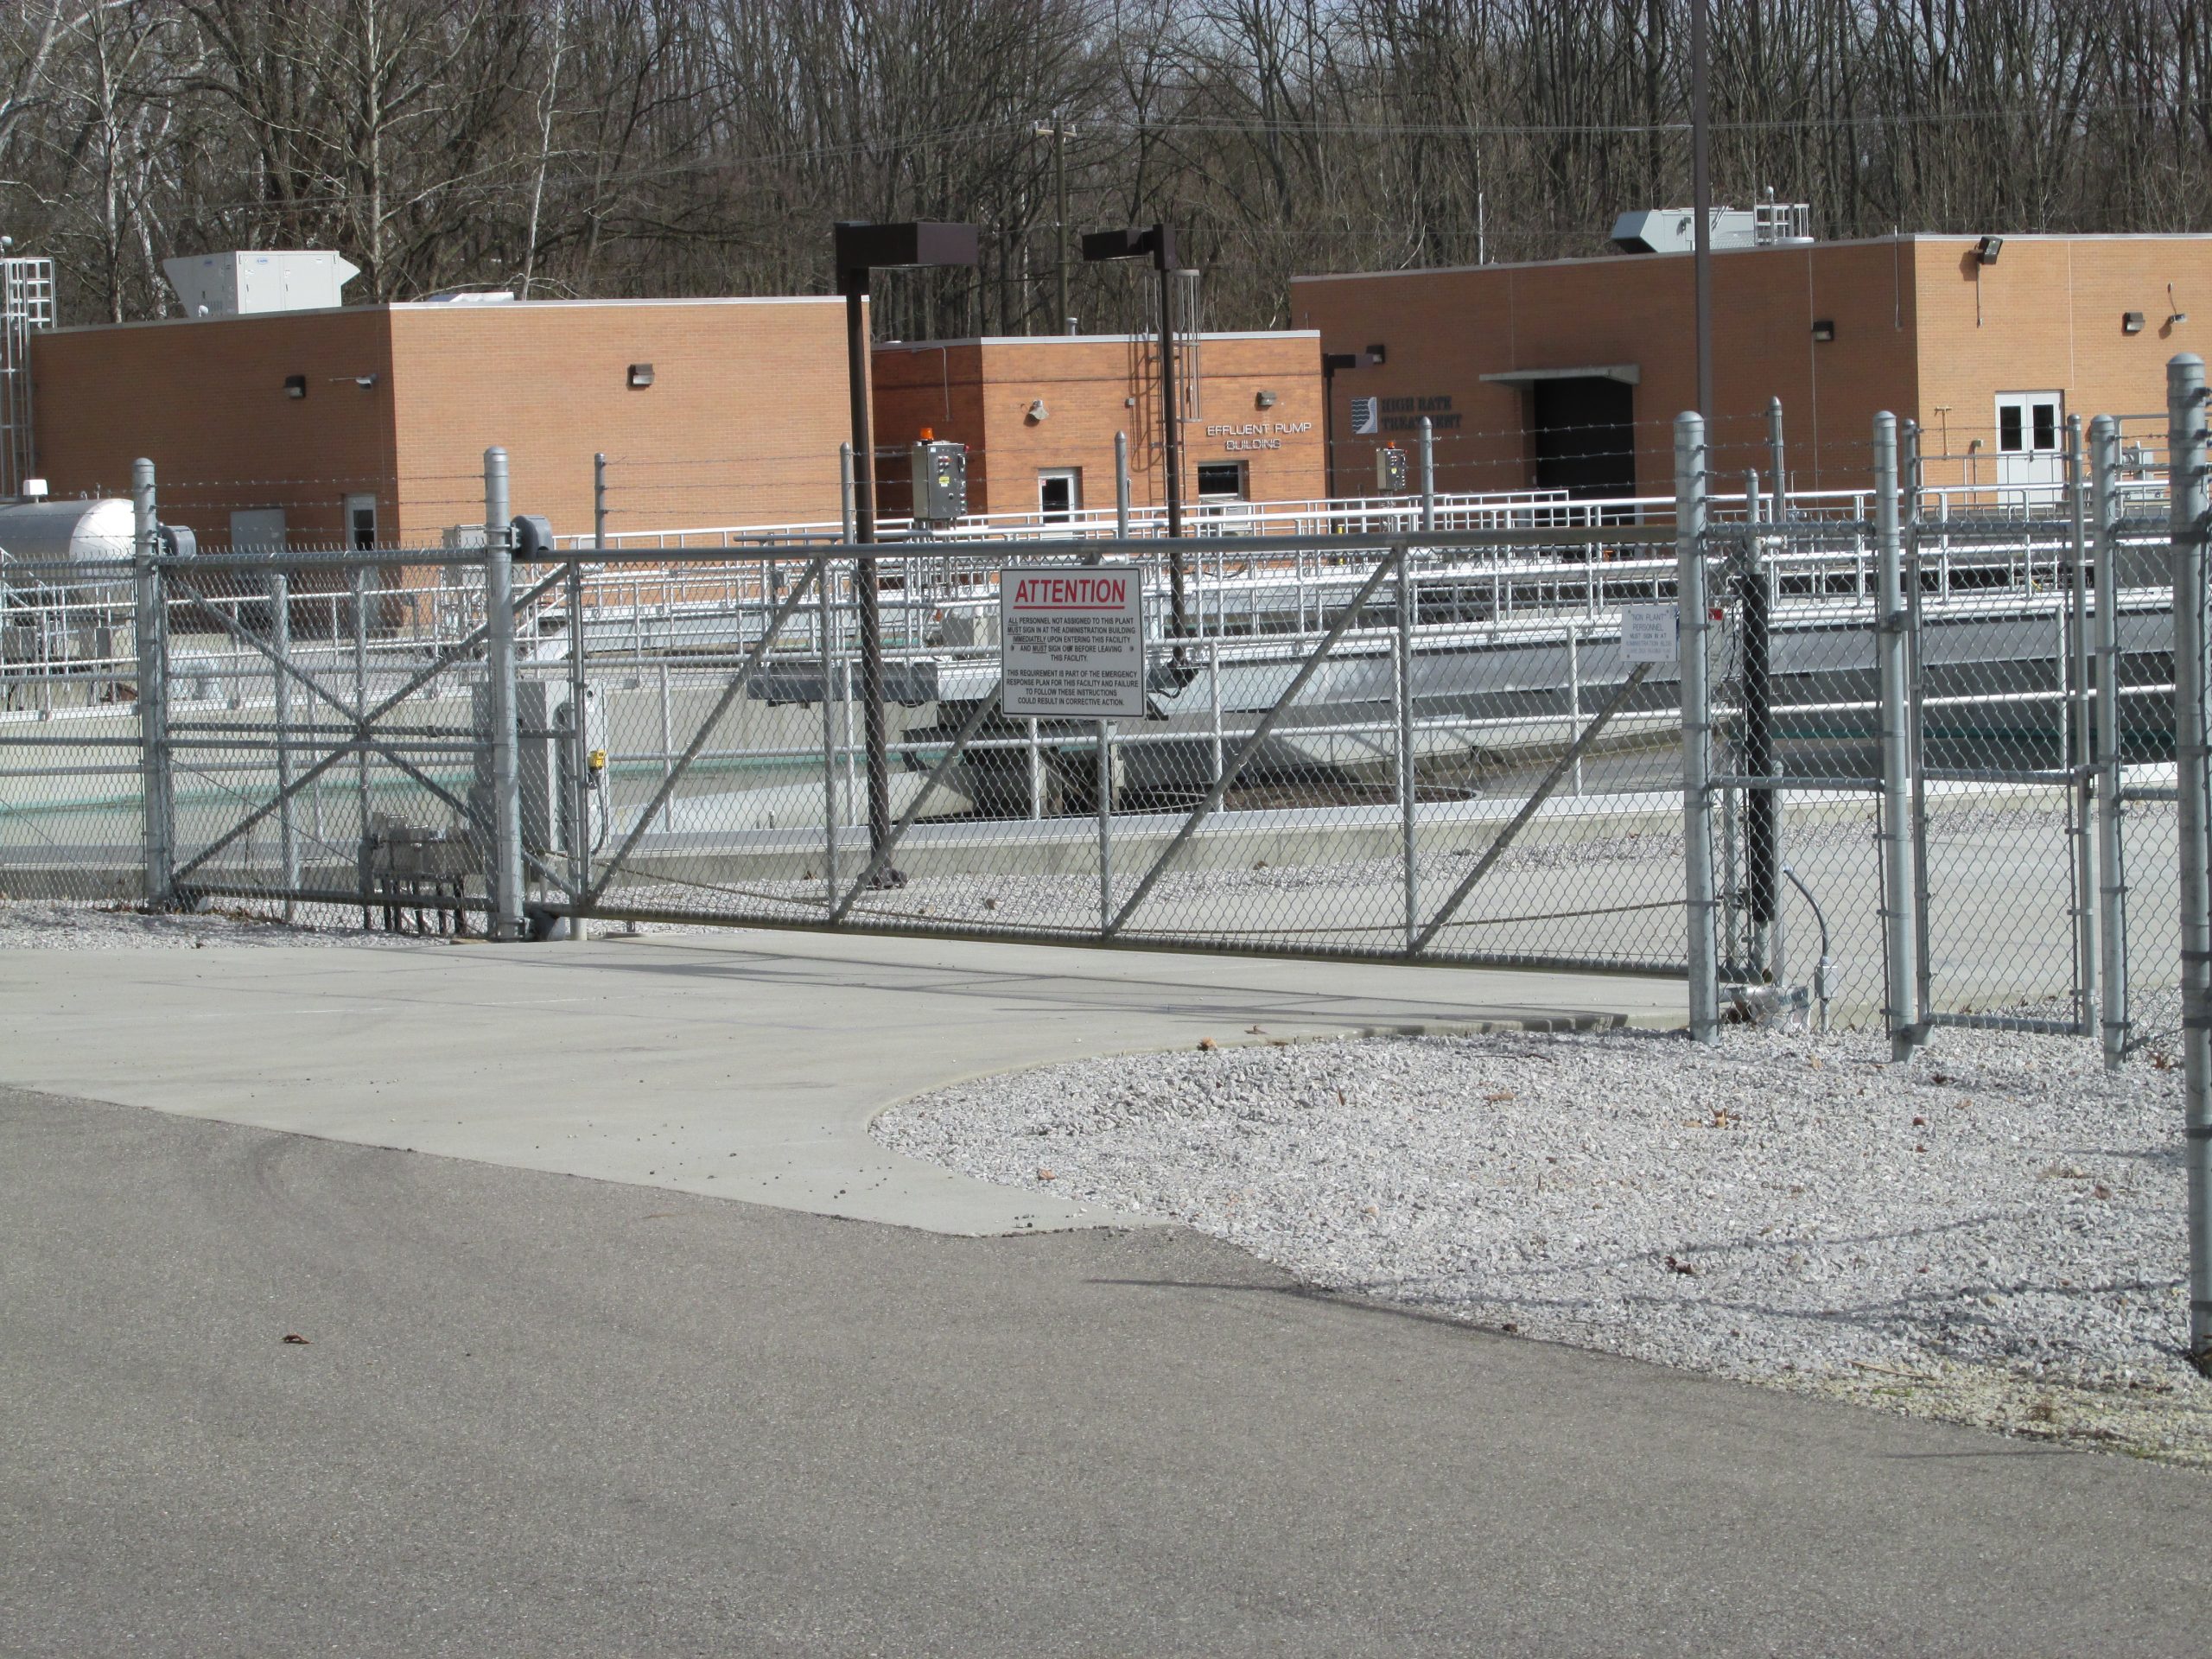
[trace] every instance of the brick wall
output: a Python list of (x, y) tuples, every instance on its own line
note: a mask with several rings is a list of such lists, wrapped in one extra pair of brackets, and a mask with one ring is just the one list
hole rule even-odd
[[(165, 518), (192, 525), (209, 547), (227, 544), (233, 510), (283, 507), (295, 542), (338, 538), (344, 496), (374, 492), (388, 511), (392, 499), (392, 381), (389, 314), (378, 308), (350, 310), (63, 329), (35, 336), (32, 346), (38, 465), (55, 495), (128, 495), (134, 458), (153, 459)], [(304, 397), (287, 397), (284, 381), (293, 374), (304, 378)]]
[[(2007, 237), (1993, 265), (1983, 267), (1974, 257), (1977, 238), (1925, 238), (1915, 242), (1918, 302), (1931, 348), (1923, 359), (1919, 408), (1930, 485), (1995, 481), (1995, 400), (2000, 392), (2060, 391), (2067, 414), (2137, 416), (2124, 429), (2164, 453), (2165, 363), (2177, 352), (2212, 352), (2212, 238), (2148, 237)], [(2144, 313), (2144, 328), (2133, 336), (2123, 332), (2122, 316), (2131, 310)], [(2173, 305), (2190, 316), (2169, 327), (2168, 283), (2174, 285)]]
[[(410, 304), (392, 308), (401, 531), (410, 539), (435, 541), (444, 525), (481, 519), (481, 489), (472, 482), (486, 447), (507, 448), (514, 509), (548, 516), (559, 534), (591, 531), (594, 453), (609, 455), (609, 531), (837, 519), (840, 511), (837, 451), (849, 429), (842, 300), (806, 299), (562, 302), (478, 308)], [(638, 390), (626, 384), (630, 364), (652, 364), (652, 385)]]
[[(127, 493), (135, 456), (156, 461), (166, 517), (193, 524), (210, 547), (226, 542), (232, 510), (282, 507), (295, 545), (339, 538), (346, 495), (375, 493), (382, 539), (435, 545), (447, 525), (480, 522), (482, 451), (496, 442), (508, 448), (514, 509), (546, 515), (562, 534), (591, 530), (593, 454), (609, 454), (613, 531), (836, 518), (839, 510), (836, 451), (848, 427), (841, 301), (802, 299), (467, 306), (423, 304), (68, 329), (39, 335), (33, 344), (39, 461), (55, 493)], [(652, 362), (653, 385), (631, 390), (628, 365)], [(305, 397), (285, 396), (289, 375), (304, 377)]]
[[(969, 445), (971, 512), (1034, 512), (1040, 471), (1071, 467), (1079, 472), (1082, 506), (1109, 511), (1114, 504), (1114, 434), (1128, 434), (1134, 505), (1165, 502), (1157, 349), (1150, 340), (1122, 336), (1039, 336), (879, 347), (874, 357), (878, 451), (903, 450), (924, 428)], [(1198, 345), (1195, 407), (1183, 433), (1185, 500), (1196, 501), (1201, 463), (1243, 463), (1247, 499), (1262, 501), (1313, 499), (1322, 493), (1319, 343), (1311, 333), (1205, 335)], [(886, 512), (903, 512), (908, 501), (902, 461), (880, 457)], [(1273, 393), (1272, 406), (1259, 408), (1261, 393)], [(1033, 419), (1029, 410), (1041, 400), (1046, 412)]]
[[(1684, 256), (1624, 257), (1384, 275), (1294, 279), (1293, 321), (1319, 329), (1325, 353), (1358, 353), (1382, 345), (1384, 364), (1339, 372), (1334, 378), (1338, 490), (1347, 494), (1370, 487), (1375, 446), (1387, 440), (1410, 445), (1410, 432), (1351, 437), (1350, 399), (1373, 395), (1428, 410), (1436, 424), (1439, 487), (1455, 491), (1524, 489), (1532, 482), (1529, 391), (1483, 376), (1525, 370), (1635, 365), (1642, 378), (1634, 390), (1637, 488), (1643, 494), (1672, 494), (1672, 418), (1695, 402), (1693, 264)], [(1770, 398), (1783, 399), (1794, 483), (1807, 489), (1857, 480), (1866, 467), (1867, 430), (1876, 408), (1913, 408), (1914, 316), (1911, 270), (1886, 241), (1727, 251), (1715, 256), (1715, 472), (1731, 478), (1754, 466), (1765, 472), (1765, 412)], [(1814, 342), (1815, 320), (1835, 322), (1835, 342)]]

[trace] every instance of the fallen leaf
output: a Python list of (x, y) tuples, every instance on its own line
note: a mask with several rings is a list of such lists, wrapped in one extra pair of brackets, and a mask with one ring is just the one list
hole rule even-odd
[(1694, 1276), (1697, 1270), (1692, 1263), (1672, 1254), (1669, 1254), (1664, 1259), (1664, 1265), (1668, 1270), (1678, 1274)]
[(1255, 1025), (1246, 1028), (1247, 1034), (1266, 1034), (1262, 1028)]
[(1488, 1103), (1499, 1103), (1513, 1101), (1516, 1097), (1513, 1093), (1502, 1091), (1485, 1094), (1483, 1098)]
[(1217, 1046), (1211, 1038), (1200, 1039), (1198, 1047), (1202, 1051), (1213, 1051)]
[(1041, 1181), (1052, 1181), (1057, 1178), (1055, 1171), (1050, 1168), (1039, 1167), (1037, 1172), (1037, 1179)]
[(289, 1344), (308, 1345), (310, 1340), (299, 1333), (286, 1333), (282, 1338), (283, 1343)]

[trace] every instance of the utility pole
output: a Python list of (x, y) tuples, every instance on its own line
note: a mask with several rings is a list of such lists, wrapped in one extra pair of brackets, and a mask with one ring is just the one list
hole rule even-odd
[(1050, 137), (1052, 142), (1052, 162), (1057, 206), (1056, 241), (1058, 327), (1071, 335), (1077, 331), (1071, 308), (1071, 268), (1069, 254), (1069, 205), (1065, 155), (1065, 141), (1075, 134), (1065, 124), (1064, 115), (1057, 115), (1051, 123), (1038, 123), (1033, 129), (1035, 136)]

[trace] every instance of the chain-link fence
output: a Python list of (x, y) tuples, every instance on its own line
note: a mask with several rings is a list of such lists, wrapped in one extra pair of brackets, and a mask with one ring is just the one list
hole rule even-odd
[[(1704, 475), (1694, 441), (1678, 500), (1555, 523), (1389, 521), (1384, 533), (976, 540), (556, 548), (524, 518), (484, 546), (190, 557), (162, 546), (149, 483), (136, 564), (5, 567), (0, 712), (0, 888), (17, 896), (251, 901), (327, 923), (508, 931), (567, 918), (853, 928), (1681, 975), (1699, 972), (1704, 916), (1723, 1004), (1910, 1030), (1964, 1021), (2105, 1032), (2115, 1052), (2171, 1039), (2177, 955), (2171, 533), (2146, 493), (2143, 448), (2100, 423), (2049, 512), (1916, 492), (1910, 429), (1859, 494), (1806, 500)], [(1145, 595), (1142, 713), (1111, 721), (1008, 715), (1000, 685), (1002, 570), (1086, 569), (1126, 570)], [(1705, 594), (1682, 631), (1704, 687), (1682, 683), (1689, 656), (1631, 663), (1623, 639), (1629, 609), (1677, 602), (1683, 523)], [(1703, 772), (1686, 792), (1685, 702)], [(1685, 849), (1686, 822), (1710, 862), (1709, 898)]]

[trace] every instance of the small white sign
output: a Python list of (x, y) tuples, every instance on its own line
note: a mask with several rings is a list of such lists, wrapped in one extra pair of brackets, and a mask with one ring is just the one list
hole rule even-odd
[(1121, 563), (1091, 566), (1007, 567), (1000, 574), (1002, 711), (1009, 715), (1089, 719), (1140, 719), (1146, 715), (1142, 582), (1135, 564)]
[(1622, 642), (1624, 658), (1630, 663), (1670, 663), (1678, 659), (1680, 647), (1677, 606), (1670, 604), (1626, 605), (1623, 611)]

